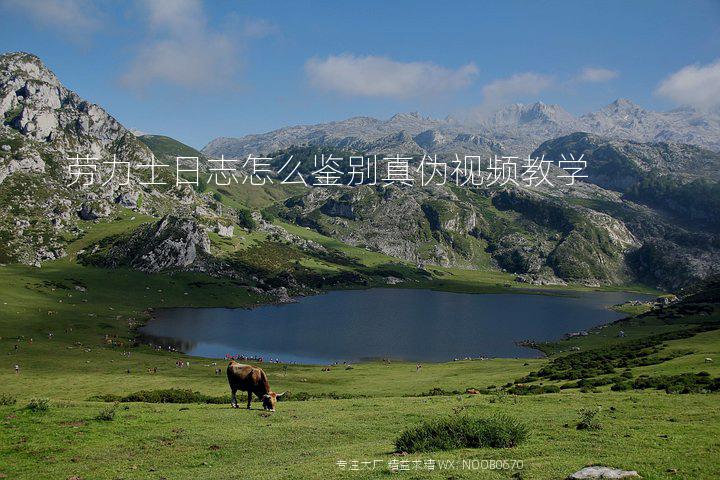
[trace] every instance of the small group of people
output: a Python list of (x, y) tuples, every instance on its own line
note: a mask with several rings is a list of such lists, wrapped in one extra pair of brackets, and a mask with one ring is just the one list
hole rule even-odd
[(176, 367), (181, 368), (189, 368), (190, 366), (190, 362), (188, 361), (187, 361), (180, 360), (176, 361)]
[(459, 358), (457, 357), (452, 360), (453, 362), (462, 361), (466, 361), (471, 360), (469, 361), (480, 360), (487, 360), (491, 357), (480, 356), (478, 357), (467, 357)]
[(249, 361), (253, 362), (260, 363), (266, 362), (279, 364), (280, 363), (289, 363), (287, 362), (281, 362), (280, 359), (276, 358), (275, 359), (269, 358), (267, 360), (262, 356), (257, 356), (237, 354), (232, 354), (226, 353), (225, 358), (226, 360), (245, 361)]

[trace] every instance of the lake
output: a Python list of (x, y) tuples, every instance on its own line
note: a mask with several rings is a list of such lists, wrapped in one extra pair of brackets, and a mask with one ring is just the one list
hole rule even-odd
[(527, 339), (539, 341), (557, 339), (566, 333), (584, 330), (624, 317), (606, 307), (634, 299), (647, 300), (650, 296), (621, 292), (576, 292), (560, 295), (504, 294), (467, 294), (408, 289), (368, 289), (330, 292), (322, 295), (301, 298), (296, 303), (263, 306), (252, 309), (200, 308), (163, 309), (156, 311), (154, 317), (141, 331), (146, 340), (157, 344), (172, 345), (189, 354), (220, 359), (227, 354), (239, 354), (296, 363), (327, 364), (337, 361), (357, 362), (365, 359), (388, 358), (415, 361), (449, 361), (455, 358), (476, 357), (539, 357), (539, 351), (518, 346), (515, 342)]

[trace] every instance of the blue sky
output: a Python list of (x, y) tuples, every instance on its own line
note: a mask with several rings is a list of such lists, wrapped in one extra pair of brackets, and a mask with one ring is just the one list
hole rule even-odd
[(416, 111), (433, 116), (476, 114), (505, 103), (539, 101), (558, 103), (576, 115), (595, 109), (623, 96), (647, 108), (665, 110), (683, 103), (702, 105), (714, 101), (720, 81), (720, 1), (661, 2), (655, 1), (549, 1), (521, 2), (347, 1), (283, 2), (253, 1), (139, 0), (127, 2), (89, 2), (85, 0), (0, 0), (0, 43), (3, 51), (23, 50), (37, 54), (69, 88), (106, 109), (128, 127), (171, 136), (199, 148), (213, 138), (258, 133), (293, 124), (321, 122), (362, 115), (386, 118), (397, 112)]

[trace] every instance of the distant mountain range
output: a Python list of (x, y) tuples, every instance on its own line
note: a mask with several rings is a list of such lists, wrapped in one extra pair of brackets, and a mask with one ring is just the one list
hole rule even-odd
[(626, 99), (619, 99), (600, 110), (576, 118), (560, 106), (541, 103), (509, 105), (474, 121), (462, 121), (454, 118), (434, 119), (415, 113), (397, 114), (387, 120), (364, 117), (355, 117), (345, 120), (321, 124), (292, 126), (261, 134), (254, 134), (236, 138), (222, 137), (214, 139), (202, 150), (205, 155), (242, 157), (250, 154), (268, 154), (296, 145), (323, 146), (357, 150), (369, 153), (461, 153), (527, 155), (547, 139), (578, 132), (593, 133), (607, 138), (649, 142), (680, 142), (720, 151), (720, 112), (702, 112), (688, 107), (665, 112), (648, 111)]
[[(720, 163), (717, 117), (688, 110), (659, 113), (646, 111), (626, 101), (618, 101), (600, 111), (577, 119), (558, 106), (541, 104), (507, 106), (471, 126), (452, 119), (436, 120), (413, 114), (399, 114), (386, 121), (361, 117), (321, 125), (289, 127), (261, 135), (215, 140), (201, 153), (167, 136), (133, 134), (103, 109), (66, 88), (38, 57), (24, 53), (0, 54), (0, 263), (41, 264), (62, 257), (102, 267), (127, 267), (150, 272), (197, 270), (224, 277), (279, 299), (337, 286), (364, 286), (427, 278), (436, 266), (511, 272), (517, 282), (601, 285), (640, 282), (669, 289), (678, 289), (720, 273)], [(84, 187), (72, 181), (66, 158), (80, 154), (145, 166), (153, 157), (169, 164), (176, 155), (201, 157), (201, 169), (207, 168), (207, 155), (243, 156), (249, 153), (292, 154), (305, 165), (311, 165), (315, 155), (337, 147), (347, 151), (411, 154), (415, 153), (532, 154), (555, 160), (562, 152), (588, 158), (588, 178), (573, 185), (531, 189), (524, 186), (461, 187), (450, 183), (426, 186), (378, 185), (314, 187), (273, 182), (259, 187), (240, 183), (220, 186), (204, 182), (175, 185), (171, 173), (159, 174), (166, 185), (99, 183), (113, 173), (108, 165), (97, 166), (98, 183)], [(364, 265), (337, 248), (316, 243), (317, 232), (333, 239), (331, 243), (386, 254), (386, 263)]]

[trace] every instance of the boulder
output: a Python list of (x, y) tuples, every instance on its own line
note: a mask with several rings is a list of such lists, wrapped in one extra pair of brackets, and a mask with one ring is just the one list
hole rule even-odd
[(633, 470), (631, 471), (602, 466), (591, 466), (582, 469), (574, 473), (568, 477), (568, 480), (604, 479), (618, 479), (641, 478), (637, 472)]
[(96, 205), (90, 205), (86, 203), (83, 203), (80, 210), (78, 212), (78, 216), (83, 220), (88, 221), (95, 220), (102, 217), (106, 217), (110, 215), (111, 211), (110, 207), (104, 203), (99, 203)]
[(140, 194), (139, 192), (127, 192), (119, 195), (115, 198), (115, 202), (124, 207), (131, 208), (137, 208)]
[(231, 225), (226, 226), (221, 224), (218, 224), (216, 230), (219, 236), (224, 237), (232, 238), (234, 235), (234, 227), (235, 226)]

